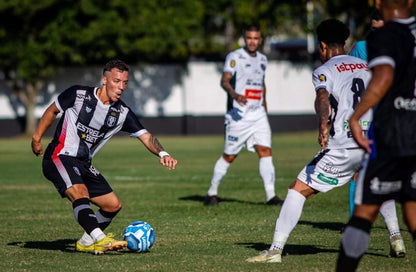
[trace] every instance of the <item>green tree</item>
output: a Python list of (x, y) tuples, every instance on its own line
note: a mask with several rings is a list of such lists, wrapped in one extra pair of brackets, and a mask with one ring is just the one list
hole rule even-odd
[(11, 0), (9, 1), (0, 1), (0, 56), (2, 60), (0, 67), (9, 86), (16, 92), (26, 108), (26, 122), (25, 133), (30, 135), (34, 132), (36, 125), (34, 110), (39, 92), (47, 79), (55, 74), (59, 67), (71, 65), (102, 64), (112, 58), (122, 58), (133, 64), (142, 61), (185, 61), (189, 55), (189, 41), (194, 37), (198, 37), (203, 12), (201, 3), (192, 0), (176, 1), (163, 0), (145, 1), (123, 0), (102, 1), (98, 0), (39, 0), (35, 1), (21, 0)]

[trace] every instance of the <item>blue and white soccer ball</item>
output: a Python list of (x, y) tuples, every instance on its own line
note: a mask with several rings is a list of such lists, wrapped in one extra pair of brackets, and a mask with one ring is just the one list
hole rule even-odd
[(124, 240), (128, 243), (127, 247), (131, 250), (135, 252), (148, 252), (153, 245), (155, 241), (155, 234), (154, 230), (152, 226), (146, 222), (142, 221), (133, 222), (125, 228), (123, 235)]

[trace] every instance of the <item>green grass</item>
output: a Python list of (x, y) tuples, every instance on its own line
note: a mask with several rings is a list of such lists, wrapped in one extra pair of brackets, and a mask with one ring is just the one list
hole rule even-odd
[[(216, 207), (204, 207), (202, 201), (208, 188), (214, 164), (222, 152), (223, 136), (219, 136), (159, 137), (165, 148), (180, 161), (176, 171), (169, 171), (160, 166), (156, 157), (150, 154), (137, 140), (121, 137), (112, 139), (95, 158), (94, 164), (110, 182), (123, 204), (123, 208), (108, 230), (120, 236), (125, 226), (135, 220), (145, 220), (155, 228), (156, 242), (150, 253), (139, 254), (127, 252), (111, 253), (100, 256), (74, 252), (75, 243), (83, 231), (75, 221), (70, 202), (60, 198), (51, 183), (41, 175), (41, 160), (31, 153), (29, 139), (0, 139), (0, 271), (334, 271), (341, 237), (340, 230), (348, 218), (348, 186), (314, 197), (306, 202), (300, 222), (289, 238), (281, 264), (250, 264), (243, 260), (269, 247), (280, 207), (264, 206), (264, 190), (258, 171), (258, 160), (255, 154), (243, 151), (232, 165), (219, 190), (219, 197), (224, 200)], [(281, 134), (273, 136), (273, 148), (276, 171), (276, 186), (279, 197), (285, 197), (289, 185), (296, 177), (299, 171), (319, 149), (316, 131), (291, 134)], [(388, 233), (379, 217), (372, 230), (369, 250), (360, 263), (359, 271), (415, 271), (416, 256), (411, 237), (401, 219), (401, 212), (398, 208), (402, 231), (408, 251), (407, 256), (403, 259), (388, 258), (389, 248)]]

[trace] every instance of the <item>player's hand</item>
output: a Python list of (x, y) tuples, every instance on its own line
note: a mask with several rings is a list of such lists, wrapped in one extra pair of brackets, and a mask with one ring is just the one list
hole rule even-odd
[(373, 141), (369, 141), (363, 133), (363, 132), (358, 120), (352, 119), (350, 119), (349, 122), (350, 129), (353, 137), (357, 144), (368, 153), (370, 154), (372, 150), (371, 151), (370, 145), (372, 142)]
[(37, 156), (43, 156), (43, 148), (41, 142), (36, 141), (32, 140), (31, 145), (33, 153)]
[(172, 157), (168, 155), (164, 155), (160, 160), (160, 164), (164, 166), (168, 169), (171, 170), (175, 169), (178, 162), (177, 161), (177, 160)]
[(243, 105), (242, 106), (246, 104), (247, 102), (247, 98), (245, 96), (241, 95), (237, 95), (237, 97), (235, 99), (239, 105)]

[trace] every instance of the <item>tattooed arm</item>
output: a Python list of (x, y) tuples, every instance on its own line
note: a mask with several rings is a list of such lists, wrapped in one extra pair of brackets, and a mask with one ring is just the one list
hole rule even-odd
[(138, 137), (138, 138), (146, 147), (149, 151), (156, 155), (160, 157), (160, 163), (164, 166), (170, 170), (175, 169), (177, 162), (177, 160), (172, 157), (165, 151), (163, 147), (158, 140), (158, 139), (148, 132), (144, 134)]
[(318, 142), (321, 146), (324, 150), (325, 149), (328, 141), (328, 124), (331, 111), (330, 107), (329, 98), (328, 100), (329, 95), (328, 91), (325, 89), (319, 89), (316, 93), (315, 106), (315, 110), (318, 116), (319, 128)]

